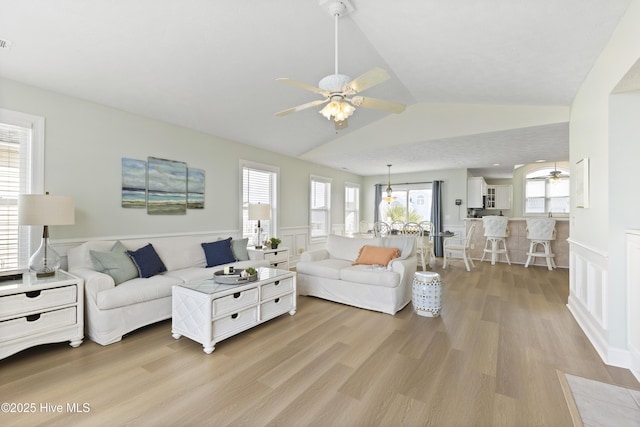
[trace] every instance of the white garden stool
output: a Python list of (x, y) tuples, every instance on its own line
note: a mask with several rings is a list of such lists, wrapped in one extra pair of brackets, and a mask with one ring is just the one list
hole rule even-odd
[(412, 301), (414, 310), (418, 315), (426, 317), (437, 317), (440, 313), (442, 305), (442, 289), (440, 276), (438, 273), (427, 271), (419, 271), (414, 274), (412, 289)]

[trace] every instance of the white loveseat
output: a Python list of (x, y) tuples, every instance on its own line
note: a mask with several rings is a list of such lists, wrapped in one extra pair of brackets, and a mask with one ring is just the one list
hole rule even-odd
[(121, 340), (124, 334), (139, 328), (172, 317), (172, 286), (213, 277), (213, 273), (229, 265), (240, 268), (268, 266), (270, 262), (261, 260), (242, 260), (206, 268), (207, 262), (201, 243), (220, 241), (220, 235), (199, 235), (123, 240), (119, 240), (128, 250), (136, 250), (151, 243), (156, 252), (166, 267), (166, 271), (147, 278), (136, 277), (116, 285), (113, 276), (96, 270), (89, 251), (110, 252), (117, 240), (98, 240), (86, 242), (68, 251), (69, 272), (84, 279), (85, 283), (85, 325), (86, 333), (90, 339), (102, 345), (107, 345)]
[[(375, 238), (354, 238), (330, 235), (327, 240), (325, 249), (314, 250), (303, 253), (296, 267), (298, 275), (297, 283), (299, 295), (313, 296), (357, 307), (387, 313), (393, 315), (407, 305), (411, 299), (413, 276), (417, 268), (417, 257), (415, 249), (415, 236), (394, 236)], [(354, 265), (361, 249), (365, 245), (399, 249), (401, 256), (391, 261), (387, 267), (376, 265)]]

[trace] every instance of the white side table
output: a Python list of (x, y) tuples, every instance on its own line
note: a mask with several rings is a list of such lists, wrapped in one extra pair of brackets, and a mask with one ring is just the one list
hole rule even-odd
[(289, 270), (289, 248), (280, 246), (276, 249), (272, 249), (268, 248), (257, 249), (254, 247), (248, 247), (247, 249), (249, 253), (251, 259), (256, 260), (268, 260), (270, 263), (270, 267), (275, 268)]
[(61, 342), (69, 340), (72, 347), (77, 347), (82, 343), (84, 336), (84, 299), (83, 280), (64, 271), (58, 270), (52, 277), (36, 278), (34, 274), (27, 280), (0, 282), (0, 359), (4, 358), (20, 351), (40, 344)]

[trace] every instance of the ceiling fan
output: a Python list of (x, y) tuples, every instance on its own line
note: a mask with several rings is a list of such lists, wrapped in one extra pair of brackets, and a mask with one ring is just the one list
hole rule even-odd
[(564, 174), (559, 170), (557, 168), (557, 163), (554, 162), (554, 170), (550, 171), (548, 175), (540, 176), (532, 179), (547, 180), (551, 182), (559, 182), (561, 178), (567, 178), (570, 176), (566, 174)]
[(347, 119), (355, 111), (356, 107), (360, 107), (397, 113), (401, 113), (406, 108), (405, 104), (361, 96), (359, 93), (390, 78), (389, 74), (383, 69), (375, 68), (354, 79), (338, 72), (338, 23), (339, 17), (344, 16), (348, 11), (353, 9), (346, 0), (329, 2), (328, 11), (335, 19), (335, 69), (334, 73), (323, 78), (316, 87), (287, 78), (278, 78), (277, 81), (301, 88), (319, 94), (323, 98), (275, 113), (276, 116), (283, 116), (327, 103), (319, 112), (329, 120), (333, 118), (336, 129), (343, 129), (347, 127)]

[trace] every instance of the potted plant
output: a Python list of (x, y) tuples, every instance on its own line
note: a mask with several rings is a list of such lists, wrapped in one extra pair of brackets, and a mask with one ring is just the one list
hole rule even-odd
[(271, 245), (271, 249), (277, 249), (279, 244), (281, 243), (281, 241), (280, 239), (276, 237), (271, 237), (273, 238), (270, 238)]

